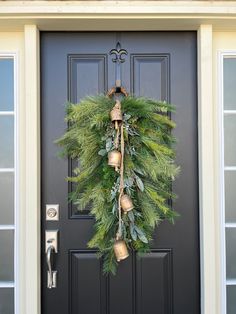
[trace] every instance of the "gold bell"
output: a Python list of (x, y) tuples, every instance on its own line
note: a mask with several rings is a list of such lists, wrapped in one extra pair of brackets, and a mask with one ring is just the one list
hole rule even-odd
[(127, 212), (133, 209), (134, 207), (131, 199), (127, 194), (123, 194), (121, 197), (120, 201), (122, 209), (125, 212)]
[(116, 259), (118, 262), (125, 259), (129, 256), (129, 254), (126, 244), (124, 240), (118, 239), (120, 240), (116, 240), (114, 244), (114, 251), (116, 258)]
[(116, 100), (116, 104), (115, 105), (111, 111), (110, 113), (111, 121), (114, 122), (115, 122), (115, 128), (118, 129), (118, 122), (121, 122), (122, 120), (121, 104), (119, 100)]
[(108, 153), (108, 165), (115, 167), (116, 169), (117, 170), (121, 163), (121, 154), (118, 150), (114, 150)]

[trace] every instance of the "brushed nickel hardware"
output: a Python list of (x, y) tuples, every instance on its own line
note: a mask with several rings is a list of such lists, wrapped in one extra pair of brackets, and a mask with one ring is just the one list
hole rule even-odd
[(45, 252), (47, 253), (48, 248), (52, 245), (54, 248), (55, 253), (58, 253), (58, 230), (46, 230), (45, 235)]
[(46, 207), (46, 220), (49, 221), (58, 221), (59, 219), (59, 204), (47, 204)]
[(53, 253), (58, 253), (58, 230), (52, 230), (48, 231), (48, 229), (45, 233), (45, 244), (46, 260), (48, 268), (47, 275), (47, 286), (49, 289), (54, 288), (56, 288), (57, 284), (57, 271), (52, 270), (53, 261), (52, 260)]
[(52, 253), (55, 252), (54, 249), (53, 245), (50, 245), (47, 250), (46, 257), (48, 269), (47, 274), (47, 286), (49, 289), (56, 288), (57, 282), (57, 271), (52, 271)]

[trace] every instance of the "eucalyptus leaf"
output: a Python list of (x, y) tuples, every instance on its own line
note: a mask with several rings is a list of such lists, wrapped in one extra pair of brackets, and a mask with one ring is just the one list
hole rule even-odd
[(148, 241), (143, 231), (135, 225), (134, 227), (136, 232), (137, 232), (138, 236), (139, 239), (144, 243), (148, 243)]
[(144, 175), (144, 173), (141, 169), (137, 168), (134, 169), (135, 172), (141, 174), (139, 175)]
[(134, 216), (133, 211), (129, 211), (128, 214), (129, 220), (132, 222), (134, 222), (135, 217)]
[(133, 240), (136, 241), (137, 239), (137, 235), (134, 224), (132, 222), (130, 225), (130, 233)]
[(101, 149), (100, 151), (99, 149), (98, 155), (103, 156), (105, 156), (107, 154), (107, 150), (105, 149)]
[(128, 177), (127, 179), (129, 187), (130, 186), (132, 186), (134, 182), (134, 179), (132, 177)]
[(129, 135), (134, 136), (139, 136), (139, 132), (138, 134), (134, 129), (128, 128), (128, 131)]
[(131, 117), (131, 115), (129, 114), (124, 114), (124, 120), (126, 120), (126, 121), (130, 119)]
[(127, 235), (127, 233), (126, 228), (124, 223), (122, 223), (122, 230), (123, 238), (126, 239)]
[(129, 178), (125, 178), (124, 181), (124, 185), (127, 187), (132, 187), (133, 183), (134, 183), (134, 179), (131, 177), (127, 177)]
[(148, 243), (148, 241), (145, 235), (142, 235), (138, 234), (138, 238), (144, 243)]
[(109, 137), (106, 141), (106, 151), (109, 152), (112, 148), (112, 139), (110, 138)]
[(143, 235), (144, 235), (143, 231), (136, 225), (134, 226), (136, 231), (137, 231), (138, 234)]
[(135, 177), (137, 185), (141, 192), (142, 191), (143, 193), (144, 189), (144, 185), (143, 182), (140, 177), (136, 175)]
[(111, 200), (114, 200), (116, 196), (117, 192), (116, 190), (112, 190), (111, 193)]
[(112, 213), (115, 214), (117, 210), (117, 207), (115, 203), (112, 208)]

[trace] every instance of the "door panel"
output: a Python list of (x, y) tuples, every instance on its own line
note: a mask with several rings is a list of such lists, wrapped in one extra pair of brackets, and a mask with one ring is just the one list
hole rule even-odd
[[(169, 54), (131, 54), (131, 92), (137, 96), (141, 96), (145, 95), (154, 99), (169, 100)], [(149, 82), (153, 82), (150, 84)]]
[[(61, 33), (47, 32), (41, 34), (41, 97), (42, 205), (42, 313), (75, 314), (200, 314), (199, 271), (199, 235), (198, 212), (197, 124), (196, 56), (196, 32), (133, 32)], [(103, 277), (101, 261), (96, 258), (96, 251), (88, 249), (86, 244), (93, 233), (93, 219), (89, 214), (89, 208), (81, 213), (68, 201), (68, 193), (73, 189), (73, 185), (66, 182), (65, 178), (71, 175), (76, 162), (58, 158), (59, 149), (54, 141), (65, 132), (66, 126), (64, 121), (65, 111), (65, 104), (68, 100), (77, 103), (83, 96), (105, 92), (115, 84), (115, 67), (109, 52), (118, 42), (129, 52), (122, 67), (122, 85), (130, 92), (138, 96), (146, 96), (168, 101), (176, 105), (176, 112), (172, 115), (178, 126), (174, 131), (177, 138), (177, 162), (181, 167), (181, 174), (173, 185), (173, 190), (179, 196), (173, 206), (181, 215), (173, 227), (165, 221), (155, 232), (151, 252), (138, 258), (135, 253), (119, 264), (117, 276)], [(47, 289), (47, 285), (44, 236), (45, 230), (59, 229), (59, 252), (55, 256), (54, 268), (58, 271), (58, 284), (56, 289)], [(45, 212), (45, 204), (60, 204), (60, 221), (46, 221)]]

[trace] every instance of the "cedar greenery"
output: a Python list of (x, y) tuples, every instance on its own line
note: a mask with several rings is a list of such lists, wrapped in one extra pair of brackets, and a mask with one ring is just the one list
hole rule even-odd
[[(127, 96), (121, 100), (125, 143), (124, 168), (124, 192), (130, 196), (134, 204), (134, 210), (122, 215), (122, 235), (128, 247), (139, 252), (148, 252), (154, 229), (162, 220), (167, 219), (172, 222), (178, 214), (169, 207), (169, 201), (175, 197), (171, 190), (171, 184), (180, 170), (174, 163), (175, 153), (172, 147), (175, 140), (171, 133), (175, 125), (168, 115), (173, 110), (173, 106), (164, 102), (144, 98)], [(91, 248), (97, 248), (99, 256), (103, 258), (103, 267), (104, 273), (116, 273), (117, 264), (114, 253), (113, 247), (118, 226), (118, 207), (119, 185), (120, 175), (107, 162), (107, 153), (114, 149), (114, 139), (116, 134), (109, 115), (115, 101), (103, 95), (91, 97), (87, 97), (78, 104), (68, 104), (66, 116), (68, 128), (65, 133), (57, 142), (63, 149), (63, 155), (80, 161), (80, 167), (74, 170), (74, 176), (67, 179), (75, 184), (75, 188), (69, 198), (80, 210), (84, 210), (89, 204), (91, 208), (91, 213), (95, 218), (95, 233), (87, 245)]]

